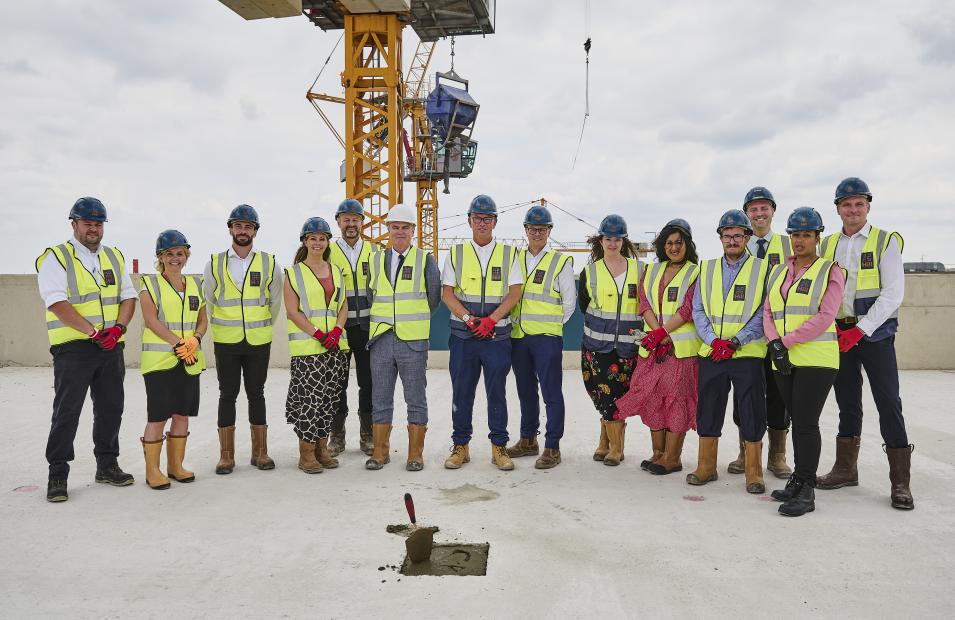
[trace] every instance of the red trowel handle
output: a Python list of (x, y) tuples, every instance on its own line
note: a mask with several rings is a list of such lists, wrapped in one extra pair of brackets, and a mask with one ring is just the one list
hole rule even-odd
[(413, 500), (410, 493), (404, 493), (404, 500), (406, 508), (412, 524), (416, 524), (415, 510)]

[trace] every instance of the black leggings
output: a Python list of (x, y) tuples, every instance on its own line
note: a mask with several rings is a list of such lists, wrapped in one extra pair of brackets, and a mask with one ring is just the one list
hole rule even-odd
[(776, 383), (792, 421), (795, 472), (801, 479), (815, 481), (817, 472), (821, 448), (821, 437), (819, 427), (820, 416), (838, 371), (832, 368), (796, 367), (789, 376), (774, 371)]

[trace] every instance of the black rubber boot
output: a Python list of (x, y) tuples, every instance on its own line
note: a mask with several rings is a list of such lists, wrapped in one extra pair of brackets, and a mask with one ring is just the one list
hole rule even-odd
[(66, 479), (51, 479), (48, 481), (47, 498), (47, 502), (62, 502), (68, 500), (67, 481)]
[(774, 490), (771, 495), (772, 499), (776, 501), (785, 502), (791, 499), (796, 488), (797, 488), (798, 484), (797, 478), (795, 474), (791, 474), (784, 488), (785, 489)]
[(814, 491), (815, 485), (814, 481), (805, 481), (799, 478), (792, 493), (792, 497), (778, 508), (778, 512), (785, 516), (797, 517), (805, 514), (814, 511)]

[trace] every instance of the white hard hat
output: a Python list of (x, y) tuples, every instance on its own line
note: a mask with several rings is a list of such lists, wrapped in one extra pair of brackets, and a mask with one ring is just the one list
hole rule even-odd
[(386, 220), (387, 223), (400, 222), (413, 224), (417, 224), (417, 218), (414, 209), (404, 204), (396, 204), (389, 211)]

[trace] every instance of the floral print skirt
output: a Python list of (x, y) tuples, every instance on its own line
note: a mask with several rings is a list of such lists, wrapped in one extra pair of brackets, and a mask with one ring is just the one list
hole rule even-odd
[(637, 357), (625, 358), (621, 357), (616, 351), (605, 353), (597, 353), (583, 349), (581, 353), (581, 362), (582, 376), (586, 390), (602, 418), (609, 421), (614, 420), (617, 411), (616, 400), (627, 392), (630, 384), (631, 377), (637, 361)]

